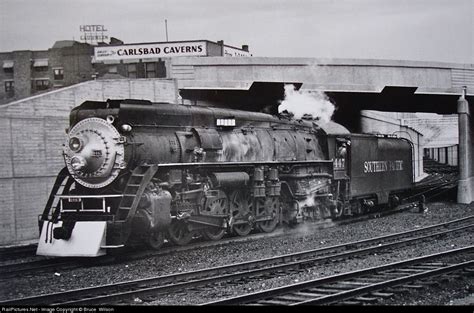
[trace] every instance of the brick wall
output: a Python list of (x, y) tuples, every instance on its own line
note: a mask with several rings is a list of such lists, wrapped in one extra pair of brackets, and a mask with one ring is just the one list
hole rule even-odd
[(129, 98), (145, 99), (153, 101), (176, 102), (177, 93), (174, 80), (147, 79), (90, 81), (53, 91), (0, 106), (0, 180), (0, 245), (8, 245), (26, 241), (34, 240), (38, 237), (37, 216), (42, 212), (56, 175), (64, 165), (61, 154), (62, 145), (65, 139), (65, 129), (68, 125), (68, 117), (71, 109), (86, 100), (99, 100)]
[(31, 65), (32, 51), (17, 51), (14, 56), (14, 71), (13, 76), (14, 74), (15, 88), (15, 97), (25, 97), (31, 93)]
[(5, 91), (5, 81), (14, 81), (14, 73), (12, 72), (12, 68), (6, 69), (3, 68), (4, 62), (7, 61), (14, 61), (13, 53), (0, 53), (0, 84), (1, 82), (0, 91), (0, 103), (3, 103), (9, 100), (11, 100), (9, 101), (15, 100), (14, 95), (12, 92), (8, 93)]

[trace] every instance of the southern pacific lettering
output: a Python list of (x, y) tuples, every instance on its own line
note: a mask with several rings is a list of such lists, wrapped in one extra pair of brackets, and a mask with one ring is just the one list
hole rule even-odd
[(403, 161), (401, 160), (397, 160), (393, 161), (368, 161), (364, 162), (364, 173), (386, 172), (389, 171), (402, 171), (403, 169)]

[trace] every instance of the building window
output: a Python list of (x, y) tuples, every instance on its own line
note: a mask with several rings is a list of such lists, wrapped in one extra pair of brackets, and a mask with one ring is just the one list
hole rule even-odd
[(48, 68), (49, 64), (48, 59), (36, 59), (32, 61), (34, 62), (33, 63), (34, 71), (37, 72), (43, 72), (48, 71)]
[(108, 73), (116, 73), (118, 72), (117, 67), (118, 66), (109, 66), (108, 69)]
[(4, 84), (5, 89), (5, 93), (9, 96), (13, 96), (14, 94), (14, 81), (5, 81)]
[(37, 79), (39, 80), (35, 80), (35, 89), (38, 90), (45, 90), (49, 88), (49, 80), (43, 79)]
[(137, 68), (136, 64), (128, 64), (128, 77), (131, 78), (137, 78)]
[(54, 76), (54, 80), (63, 80), (64, 78), (64, 73), (63, 68), (57, 68), (53, 69)]
[(148, 78), (155, 78), (156, 76), (156, 72), (155, 63), (145, 63), (145, 75), (146, 73), (145, 77)]
[(10, 60), (6, 60), (4, 61), (3, 62), (3, 69), (4, 73), (11, 73), (15, 72), (13, 70), (14, 62)]
[(48, 71), (48, 67), (46, 66), (35, 66), (34, 69), (35, 72), (44, 72)]
[(165, 62), (160, 59), (157, 64), (157, 77), (160, 78), (165, 78), (166, 76), (166, 67)]

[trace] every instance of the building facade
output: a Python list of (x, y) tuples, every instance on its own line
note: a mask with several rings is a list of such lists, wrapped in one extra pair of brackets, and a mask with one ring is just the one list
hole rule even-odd
[(170, 78), (170, 58), (185, 56), (251, 56), (246, 45), (240, 48), (224, 45), (223, 41), (214, 42), (203, 40), (126, 44), (112, 37), (109, 44), (92, 45), (71, 40), (58, 41), (48, 50), (33, 51), (29, 50), (8, 52), (0, 52), (0, 63), (2, 67), (0, 71), (0, 80), (2, 84), (0, 91), (0, 105), (40, 93), (94, 79), (109, 78)]
[(0, 92), (0, 103), (10, 102), (52, 89), (71, 85), (91, 79), (91, 76), (94, 72), (91, 62), (91, 55), (93, 52), (93, 47), (88, 44), (81, 43), (73, 41), (57, 41), (51, 49), (40, 51), (29, 51), (31, 50), (7, 52), (0, 53), (0, 64), (2, 64), (2, 68), (0, 72), (0, 79), (3, 83)]

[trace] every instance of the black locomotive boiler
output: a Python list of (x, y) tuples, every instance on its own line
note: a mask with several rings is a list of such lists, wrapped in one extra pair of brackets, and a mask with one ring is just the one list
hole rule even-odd
[(357, 214), (376, 206), (396, 203), (398, 193), (411, 188), (413, 182), (412, 159), (412, 146), (409, 140), (351, 133), (341, 125), (332, 122), (320, 123), (310, 118), (297, 120), (284, 115), (274, 116), (267, 114), (211, 107), (191, 106), (135, 100), (109, 100), (105, 102), (87, 101), (72, 110), (63, 153), (66, 166), (58, 175), (45, 208), (39, 219), (40, 237), (37, 254), (60, 256), (96, 256), (105, 254), (108, 249), (121, 247), (136, 242), (145, 242), (154, 248), (159, 248), (165, 239), (179, 245), (187, 244), (194, 236), (202, 236), (210, 240), (218, 240), (228, 233), (245, 236), (254, 229), (263, 232), (271, 232), (280, 224), (297, 224), (305, 220), (335, 218), (348, 214)]

